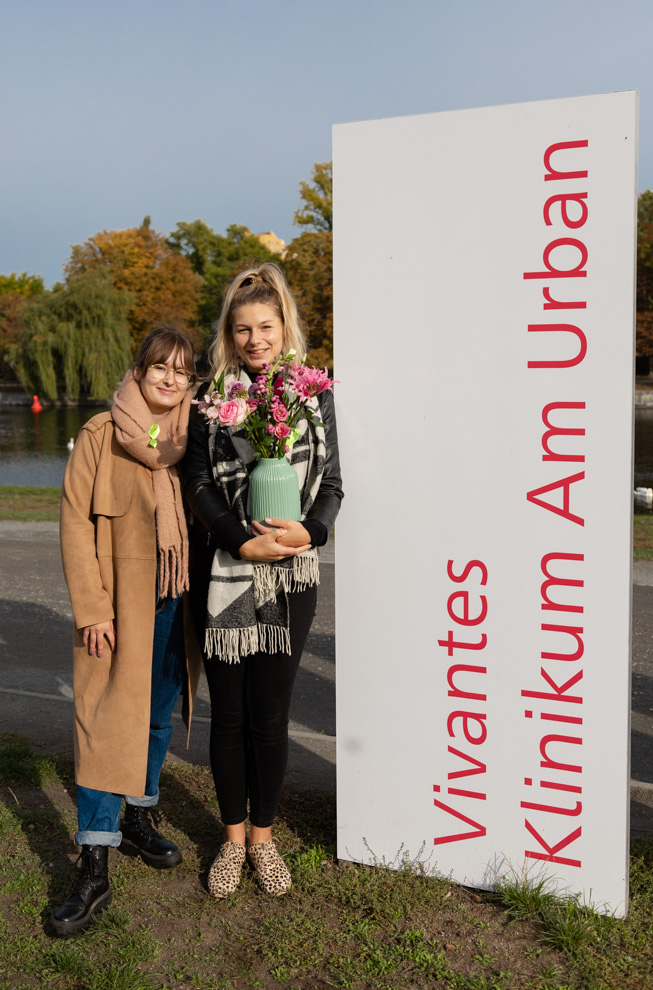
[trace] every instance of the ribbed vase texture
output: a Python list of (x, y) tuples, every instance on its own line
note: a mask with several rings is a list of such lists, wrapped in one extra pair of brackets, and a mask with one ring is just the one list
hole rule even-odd
[(252, 519), (263, 523), (266, 517), (300, 521), (301, 511), (297, 475), (285, 456), (280, 458), (261, 458), (249, 477), (249, 511)]

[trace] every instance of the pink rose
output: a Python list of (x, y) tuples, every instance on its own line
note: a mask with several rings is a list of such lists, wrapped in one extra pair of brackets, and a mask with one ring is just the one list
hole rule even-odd
[(288, 411), (285, 406), (281, 402), (274, 407), (272, 411), (272, 415), (274, 419), (277, 423), (283, 422), (287, 419), (288, 415)]
[(291, 431), (288, 426), (284, 423), (280, 423), (275, 427), (274, 433), (278, 438), (283, 439), (290, 435)]
[(219, 407), (218, 414), (220, 425), (226, 427), (235, 427), (241, 425), (249, 411), (247, 401), (243, 398), (238, 398), (224, 401)]

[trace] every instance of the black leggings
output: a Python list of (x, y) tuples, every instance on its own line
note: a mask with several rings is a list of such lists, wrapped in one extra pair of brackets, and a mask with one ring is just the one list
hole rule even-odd
[(241, 658), (238, 664), (205, 657), (205, 668), (211, 697), (212, 715), (210, 742), (210, 760), (222, 819), (225, 825), (239, 824), (247, 818), (247, 798), (250, 802), (250, 824), (263, 828), (271, 826), (275, 819), (288, 756), (288, 721), (292, 690), (304, 647), (316, 609), (317, 591), (316, 586), (288, 595), (290, 626), (291, 653), (258, 653)]

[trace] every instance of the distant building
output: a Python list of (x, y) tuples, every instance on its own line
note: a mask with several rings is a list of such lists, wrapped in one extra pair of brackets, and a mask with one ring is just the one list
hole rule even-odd
[(287, 250), (286, 244), (284, 240), (276, 236), (273, 231), (270, 231), (261, 233), (254, 234), (265, 248), (271, 252), (280, 255), (283, 261), (285, 257)]

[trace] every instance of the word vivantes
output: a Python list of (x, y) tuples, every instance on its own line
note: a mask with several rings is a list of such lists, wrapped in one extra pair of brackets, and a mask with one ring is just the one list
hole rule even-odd
[[(454, 768), (447, 775), (449, 785), (446, 792), (448, 804), (436, 797), (433, 804), (457, 820), (469, 826), (469, 830), (435, 837), (434, 844), (444, 843), (486, 836), (486, 827), (455, 807), (458, 798), (486, 801), (485, 791), (468, 789), (467, 782), (460, 779), (486, 774), (486, 764), (469, 747), (482, 747), (487, 738), (486, 713), (476, 709), (484, 707), (487, 697), (482, 684), (488, 668), (478, 664), (459, 662), (463, 657), (459, 651), (470, 651), (475, 654), (486, 649), (488, 636), (478, 629), (487, 617), (488, 608), (486, 596), (468, 588), (452, 591), (447, 602), (447, 613), (454, 624), (471, 629), (462, 640), (463, 632), (449, 631), (446, 639), (438, 641), (439, 646), (446, 648), (448, 657), (455, 657), (447, 672), (448, 696), (455, 699), (447, 720), (447, 734), (457, 745), (448, 745), (448, 753), (455, 758)], [(480, 570), (479, 584), (484, 587), (487, 583), (488, 569), (481, 560), (473, 560), (465, 564), (460, 574), (454, 573), (454, 560), (448, 560), (447, 575), (454, 584), (464, 584), (475, 570)], [(433, 791), (438, 795), (441, 790), (441, 785), (433, 785)], [(476, 631), (472, 640), (472, 627)], [(473, 781), (476, 787), (483, 785)], [(460, 707), (464, 701), (465, 709)]]

